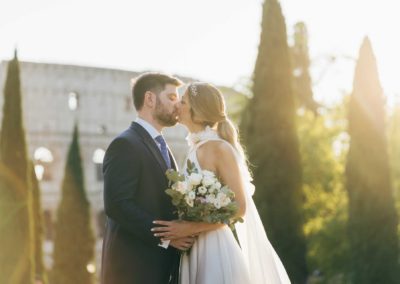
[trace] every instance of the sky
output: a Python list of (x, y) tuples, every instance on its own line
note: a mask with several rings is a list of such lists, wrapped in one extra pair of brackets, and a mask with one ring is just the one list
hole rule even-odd
[[(257, 54), (260, 32), (262, 0), (92, 0), (0, 0), (0, 61), (10, 59), (16, 46), (20, 60), (28, 61), (84, 65), (138, 71), (150, 70), (167, 72), (240, 89), (250, 80)], [(309, 31), (309, 44), (315, 97), (321, 102), (328, 104), (337, 102), (343, 94), (351, 92), (355, 61), (363, 39), (366, 35), (370, 37), (377, 59), (382, 85), (390, 103), (400, 102), (400, 82), (397, 69), (400, 64), (400, 41), (398, 37), (400, 27), (399, 4), (394, 0), (281, 0), (290, 42), (295, 22), (304, 21)], [(331, 61), (333, 55), (337, 60)]]

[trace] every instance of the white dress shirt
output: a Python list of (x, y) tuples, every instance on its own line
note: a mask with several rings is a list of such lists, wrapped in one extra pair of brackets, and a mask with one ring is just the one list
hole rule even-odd
[(161, 145), (154, 139), (158, 136), (162, 135), (155, 127), (145, 120), (139, 117), (138, 116), (135, 122), (142, 126), (149, 134), (153, 139), (158, 146), (161, 152)]

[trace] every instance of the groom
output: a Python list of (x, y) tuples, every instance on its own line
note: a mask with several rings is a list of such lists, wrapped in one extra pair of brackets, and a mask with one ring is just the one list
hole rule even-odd
[(182, 83), (177, 79), (160, 73), (145, 73), (137, 78), (132, 89), (133, 101), (139, 117), (131, 126), (112, 141), (106, 152), (103, 165), (104, 181), (104, 204), (107, 221), (103, 244), (102, 261), (102, 284), (133, 284), (137, 283), (162, 284), (178, 282), (179, 260), (178, 249), (184, 250), (192, 246), (194, 239), (186, 238), (163, 243), (151, 233), (154, 220), (171, 220), (176, 218), (173, 213), (174, 209), (170, 199), (164, 191), (168, 184), (165, 173), (168, 168), (176, 168), (176, 163), (161, 133), (163, 127), (174, 126), (177, 122), (177, 104), (179, 100), (177, 89)]

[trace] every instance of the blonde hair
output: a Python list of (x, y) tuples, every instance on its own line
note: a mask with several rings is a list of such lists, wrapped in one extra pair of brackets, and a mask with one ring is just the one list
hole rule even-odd
[(225, 101), (221, 92), (213, 85), (206, 83), (191, 83), (188, 87), (186, 91), (189, 100), (191, 117), (194, 122), (208, 126), (212, 128), (216, 127), (218, 135), (223, 139), (232, 145), (242, 159), (246, 161), (244, 150), (239, 141), (239, 135), (237, 129), (226, 113)]

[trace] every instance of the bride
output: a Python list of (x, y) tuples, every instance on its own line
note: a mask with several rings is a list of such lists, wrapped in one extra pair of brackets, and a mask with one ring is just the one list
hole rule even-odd
[(193, 83), (188, 86), (181, 100), (179, 107), (179, 122), (187, 127), (190, 133), (187, 137), (190, 147), (187, 158), (194, 163), (199, 170), (208, 170), (214, 172), (234, 193), (239, 209), (236, 217), (243, 217), (244, 222), (235, 224), (239, 244), (235, 238), (233, 233), (227, 225), (181, 221), (154, 221), (159, 226), (153, 229), (155, 235), (167, 240), (196, 235), (197, 239), (189, 254), (184, 254), (181, 259), (180, 276), (180, 284), (236, 284), (250, 283), (257, 284), (266, 283), (270, 284), (281, 283), (291, 283), (280, 260), (270, 243), (265, 232), (252, 197), (254, 190), (243, 150), (238, 140), (237, 132), (225, 111), (225, 104), (223, 96), (217, 88), (207, 83)]

